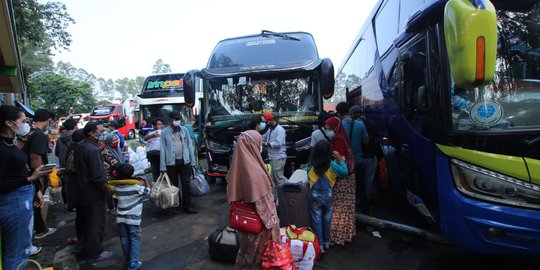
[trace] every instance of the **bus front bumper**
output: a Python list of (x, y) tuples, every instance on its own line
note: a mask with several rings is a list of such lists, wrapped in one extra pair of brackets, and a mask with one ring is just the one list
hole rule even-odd
[(515, 207), (478, 200), (464, 195), (457, 190), (453, 182), (448, 159), (445, 155), (439, 155), (437, 159), (438, 187), (440, 216), (439, 220), (441, 231), (445, 237), (459, 247), (472, 252), (487, 254), (540, 255), (540, 211), (530, 209)]

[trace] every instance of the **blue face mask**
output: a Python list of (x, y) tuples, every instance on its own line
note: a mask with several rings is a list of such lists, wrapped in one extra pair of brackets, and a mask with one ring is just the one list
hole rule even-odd
[(335, 135), (334, 131), (326, 131), (326, 136), (331, 139), (335, 136)]
[(101, 134), (99, 134), (97, 138), (98, 141), (105, 141), (107, 137), (107, 134), (103, 133)]
[(266, 123), (265, 122), (261, 122), (259, 125), (259, 131), (265, 130), (266, 128)]

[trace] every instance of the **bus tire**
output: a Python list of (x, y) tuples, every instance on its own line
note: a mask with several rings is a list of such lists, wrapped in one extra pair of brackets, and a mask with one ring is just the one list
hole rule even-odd
[(135, 137), (135, 132), (132, 128), (130, 131), (129, 129), (128, 135), (128, 139), (134, 139)]

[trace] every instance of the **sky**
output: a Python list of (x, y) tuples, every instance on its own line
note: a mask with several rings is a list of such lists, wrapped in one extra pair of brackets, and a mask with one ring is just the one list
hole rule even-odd
[(56, 53), (54, 61), (69, 62), (75, 67), (84, 69), (88, 72), (105, 79), (133, 78), (150, 75), (154, 64), (159, 59), (170, 65), (173, 72), (183, 72), (193, 69), (200, 69), (205, 67), (210, 54), (218, 41), (228, 38), (261, 33), (262, 29), (277, 32), (303, 31), (312, 33), (318, 48), (320, 58), (330, 57), (337, 71), (364, 22), (371, 12), (377, 0), (350, 1), (346, 0), (321, 1), (317, 0), (274, 0), (270, 1), (228, 0), (167, 0), (58, 0), (66, 4), (68, 12), (77, 22), (67, 29), (73, 38), (70, 50)]

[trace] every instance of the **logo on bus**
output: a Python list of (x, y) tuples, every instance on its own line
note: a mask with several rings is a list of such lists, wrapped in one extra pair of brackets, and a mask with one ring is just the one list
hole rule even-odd
[(500, 104), (494, 101), (489, 100), (487, 101), (481, 101), (476, 103), (471, 107), (470, 112), (470, 117), (471, 121), (480, 126), (491, 126), (495, 124), (501, 120), (503, 116), (503, 110)]
[(183, 87), (183, 81), (182, 79), (180, 80), (172, 80), (162, 81), (148, 82), (146, 89), (153, 89), (157, 88), (164, 89), (170, 87)]

